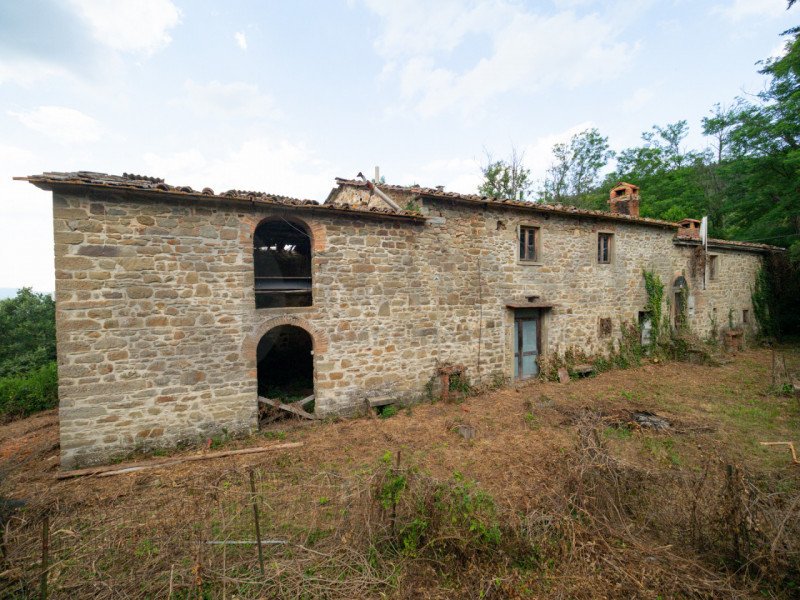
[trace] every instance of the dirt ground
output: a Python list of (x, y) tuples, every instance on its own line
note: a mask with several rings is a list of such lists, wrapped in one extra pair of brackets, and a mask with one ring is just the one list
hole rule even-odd
[[(739, 354), (722, 366), (703, 366), (680, 363), (652, 364), (563, 383), (533, 382), (475, 395), (458, 404), (441, 403), (416, 405), (388, 418), (366, 418), (326, 422), (282, 421), (246, 440), (213, 440), (214, 451), (301, 441), (302, 448), (180, 464), (161, 469), (102, 478), (88, 477), (58, 481), (58, 424), (55, 410), (0, 426), (1, 497), (29, 503), (7, 520), (5, 564), (0, 583), (13, 598), (38, 594), (42, 513), (50, 514), (50, 597), (191, 597), (196, 585), (198, 597), (230, 597), (233, 589), (243, 597), (261, 597), (261, 593), (236, 587), (230, 568), (259, 568), (253, 548), (231, 547), (218, 566), (217, 546), (206, 547), (199, 541), (221, 536), (253, 539), (245, 524), (252, 515), (247, 493), (247, 469), (256, 469), (264, 523), (261, 537), (287, 538), (304, 550), (325, 552), (325, 539), (340, 536), (339, 543), (349, 543), (335, 523), (351, 508), (357, 482), (367, 482), (386, 455), (434, 479), (449, 480), (457, 473), (491, 495), (500, 513), (528, 514), (548, 490), (556, 490), (563, 457), (576, 446), (576, 424), (586, 409), (598, 418), (601, 440), (614, 458), (645, 472), (696, 471), (711, 462), (733, 466), (793, 489), (800, 487), (800, 465), (793, 465), (787, 448), (759, 444), (764, 441), (794, 441), (800, 450), (800, 401), (771, 388), (772, 351), (757, 348)], [(434, 575), (416, 577), (405, 572), (368, 581), (367, 572), (338, 577), (351, 585), (338, 591), (333, 583), (322, 593), (320, 581), (291, 577), (287, 563), (309, 559), (271, 549), (267, 561), (286, 576), (270, 594), (283, 597), (457, 597), (464, 591), (433, 564)], [(665, 432), (626, 427), (632, 412), (652, 412), (672, 423)], [(533, 586), (528, 596), (523, 585), (495, 597), (558, 597), (558, 582), (548, 595)], [(784, 349), (788, 370), (800, 373), (800, 349)], [(642, 585), (627, 597), (661, 597), (656, 583)], [(597, 597), (626, 597), (625, 589), (594, 589)], [(461, 424), (474, 429), (474, 439), (466, 440), (457, 432)], [(208, 565), (204, 572), (208, 585), (199, 582), (199, 565)], [(230, 582), (227, 591), (220, 587), (220, 581)]]

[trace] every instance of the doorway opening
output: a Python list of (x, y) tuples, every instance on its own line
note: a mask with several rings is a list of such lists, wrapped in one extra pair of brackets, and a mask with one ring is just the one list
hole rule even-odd
[(687, 324), (688, 318), (687, 313), (688, 285), (686, 279), (682, 276), (678, 276), (673, 283), (674, 313), (674, 323), (675, 329), (683, 329)]
[(514, 312), (514, 378), (522, 380), (537, 376), (539, 372), (538, 358), (540, 353), (541, 343), (541, 309), (519, 309)]
[[(290, 325), (282, 325), (269, 330), (260, 340), (257, 349), (257, 364), (258, 396), (288, 404), (297, 403), (314, 394), (313, 367), (313, 341), (311, 335), (303, 328)], [(313, 403), (304, 405), (306, 412), (313, 412)]]

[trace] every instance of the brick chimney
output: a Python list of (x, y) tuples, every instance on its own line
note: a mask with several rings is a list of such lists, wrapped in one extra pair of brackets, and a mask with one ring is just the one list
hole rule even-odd
[(624, 182), (619, 182), (610, 192), (609, 204), (611, 213), (616, 214), (621, 214), (639, 217), (639, 187), (633, 184)]
[(677, 222), (678, 227), (677, 234), (678, 238), (698, 240), (700, 239), (700, 229), (701, 221), (687, 218)]

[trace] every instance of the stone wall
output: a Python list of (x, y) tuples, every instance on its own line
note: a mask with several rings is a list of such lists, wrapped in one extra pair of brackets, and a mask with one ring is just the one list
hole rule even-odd
[[(719, 276), (703, 291), (701, 278), (692, 272), (692, 248), (674, 244), (674, 229), (582, 217), (568, 217), (497, 206), (478, 208), (447, 200), (417, 202), (428, 219), (425, 224), (357, 213), (344, 215), (210, 199), (206, 201), (114, 195), (77, 196), (54, 193), (54, 206), (62, 464), (66, 466), (102, 461), (135, 448), (168, 445), (225, 430), (234, 434), (256, 428), (256, 348), (261, 337), (275, 325), (297, 325), (313, 337), (316, 411), (323, 415), (361, 412), (366, 397), (384, 395), (410, 399), (419, 397), (441, 361), (463, 364), (472, 380), (513, 376), (513, 312), (505, 305), (532, 295), (556, 305), (545, 313), (543, 352), (560, 353), (573, 346), (591, 353), (603, 353), (619, 334), (621, 322), (636, 320), (646, 301), (641, 269), (655, 269), (668, 287), (677, 275), (686, 276), (694, 309), (689, 322), (702, 336), (710, 332), (710, 311), (716, 307), (719, 326), (726, 324), (729, 307), (740, 322), (743, 308), (750, 310), (750, 286), (761, 258), (755, 253), (720, 250)], [(252, 234), (259, 222), (270, 217), (291, 219), (307, 227), (312, 238), (312, 307), (255, 309)], [(541, 227), (541, 256), (535, 265), (518, 262), (517, 228), (522, 224)], [(597, 231), (614, 233), (612, 264), (597, 264)], [(358, 188), (339, 196), (344, 203), (370, 202)], [(600, 337), (600, 318), (613, 321), (612, 336)], [(411, 197), (398, 196), (398, 203), (405, 206)]]

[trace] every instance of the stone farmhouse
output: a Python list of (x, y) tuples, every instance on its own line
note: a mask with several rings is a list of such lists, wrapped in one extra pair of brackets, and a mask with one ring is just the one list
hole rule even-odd
[(165, 446), (219, 432), (242, 433), (257, 429), (258, 398), (312, 398), (314, 416), (357, 414), (372, 404), (419, 399), (438, 373), (456, 364), (472, 382), (535, 378), (543, 361), (576, 347), (588, 354), (603, 354), (620, 338), (622, 323), (640, 322), (648, 330), (643, 269), (656, 271), (664, 282), (671, 318), (685, 317), (691, 330), (703, 337), (732, 320), (737, 327), (754, 328), (750, 289), (768, 246), (711, 239), (703, 251), (697, 221), (675, 223), (639, 217), (639, 188), (623, 183), (611, 191), (609, 212), (495, 199), (428, 188), (376, 185), (364, 179), (340, 180), (324, 203), (236, 190), (221, 193), (167, 185), (161, 178), (81, 172), (34, 175), (22, 179), (53, 193), (61, 452), (63, 468), (105, 461), (138, 448)]

